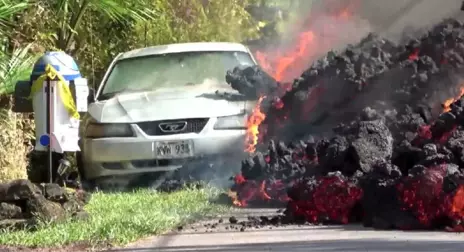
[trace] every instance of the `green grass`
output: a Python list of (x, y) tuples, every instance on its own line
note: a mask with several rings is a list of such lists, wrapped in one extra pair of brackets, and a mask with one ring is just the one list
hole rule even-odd
[(56, 247), (79, 242), (83, 242), (95, 245), (109, 243), (113, 245), (123, 245), (149, 235), (161, 234), (174, 228), (179, 225), (208, 214), (213, 214), (223, 212), (228, 208), (210, 202), (219, 192), (213, 189), (188, 189), (168, 194), (145, 190), (129, 193), (117, 193), (111, 194), (97, 193), (93, 195), (91, 201), (86, 207), (91, 219), (84, 221), (76, 221), (42, 227), (33, 232), (23, 231), (6, 232), (0, 234), (0, 245), (11, 246), (46, 247), (51, 246)]

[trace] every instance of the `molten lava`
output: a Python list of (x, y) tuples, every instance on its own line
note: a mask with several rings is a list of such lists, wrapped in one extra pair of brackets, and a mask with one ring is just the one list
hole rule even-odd
[(460, 185), (462, 186), (459, 186), (455, 193), (450, 202), (450, 214), (453, 215), (449, 217), (452, 217), (454, 219), (463, 218), (464, 216), (464, 185)]
[[(447, 209), (443, 203), (444, 199), (444, 193), (442, 189), (443, 185), (443, 179), (446, 173), (446, 166), (440, 165), (441, 166), (432, 167), (424, 171), (424, 174), (420, 176), (408, 177), (397, 186), (397, 190), (399, 191), (399, 198), (403, 205), (403, 210), (412, 212), (422, 225), (429, 228), (437, 218), (446, 213)], [(409, 227), (403, 227), (406, 229)]]
[(233, 205), (240, 207), (246, 207), (249, 203), (254, 201), (267, 202), (275, 200), (279, 202), (284, 202), (288, 201), (288, 197), (286, 193), (286, 189), (284, 184), (280, 181), (252, 180), (246, 180), (241, 174), (237, 174), (234, 179), (235, 183), (233, 188), (229, 190), (228, 195), (232, 200)]
[(451, 110), (450, 106), (453, 102), (457, 101), (460, 97), (464, 95), (464, 87), (461, 87), (460, 90), (460, 92), (458, 96), (455, 97), (457, 98), (451, 98), (447, 99), (444, 103), (443, 101), (443, 112), (447, 112)]
[(363, 193), (362, 189), (343, 178), (342, 176), (333, 175), (318, 179), (314, 181), (305, 181), (293, 187), (289, 194), (292, 195), (287, 209), (294, 213), (295, 217), (303, 219), (311, 223), (321, 223), (327, 221), (345, 224), (349, 222), (349, 217), (354, 206), (358, 203), (361, 198)]
[(266, 117), (264, 113), (261, 110), (261, 106), (262, 102), (265, 97), (263, 96), (264, 97), (260, 97), (253, 110), (251, 114), (248, 118), (246, 124), (247, 129), (246, 136), (246, 142), (245, 151), (251, 153), (255, 152), (256, 148), (256, 145), (258, 142), (259, 126), (263, 121)]

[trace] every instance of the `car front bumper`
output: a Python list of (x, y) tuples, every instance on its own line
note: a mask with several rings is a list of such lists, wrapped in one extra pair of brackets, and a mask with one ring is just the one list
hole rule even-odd
[[(148, 136), (141, 134), (137, 134), (137, 137), (129, 138), (107, 138), (93, 139), (83, 138), (81, 144), (83, 168), (85, 172), (86, 179), (93, 179), (103, 177), (126, 175), (134, 175), (154, 172), (171, 171), (180, 168), (185, 164), (198, 159), (203, 160), (210, 157), (220, 158), (224, 160), (229, 159), (242, 160), (245, 155), (243, 151), (244, 147), (245, 130), (213, 130), (209, 128), (198, 134), (194, 133), (160, 136)], [(181, 158), (163, 158), (157, 157), (155, 147), (157, 142), (176, 141), (182, 141), (185, 140), (190, 141), (193, 145), (193, 155)], [(134, 131), (140, 130), (134, 125)]]

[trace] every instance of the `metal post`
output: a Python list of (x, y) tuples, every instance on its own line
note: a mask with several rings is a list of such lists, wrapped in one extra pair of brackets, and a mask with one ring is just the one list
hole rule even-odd
[(51, 81), (49, 77), (47, 77), (46, 81), (47, 85), (46, 90), (46, 134), (48, 135), (49, 139), (49, 143), (47, 151), (48, 152), (47, 161), (49, 180), (50, 183), (53, 183), (53, 161), (51, 145), (52, 140), (51, 135), (51, 112), (52, 92)]

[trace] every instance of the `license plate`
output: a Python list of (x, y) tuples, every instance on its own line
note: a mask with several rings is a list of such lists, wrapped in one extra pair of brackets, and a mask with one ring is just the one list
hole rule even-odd
[(189, 157), (193, 156), (193, 145), (191, 141), (171, 141), (169, 142), (155, 142), (155, 149), (154, 147), (155, 154), (157, 158), (178, 158)]

